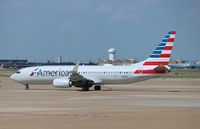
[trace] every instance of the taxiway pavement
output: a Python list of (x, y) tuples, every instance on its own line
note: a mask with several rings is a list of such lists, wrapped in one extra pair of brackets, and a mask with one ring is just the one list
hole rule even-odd
[(102, 91), (93, 91), (83, 92), (76, 88), (66, 89), (60, 89), (54, 88), (50, 85), (44, 86), (30, 86), (30, 90), (26, 91), (23, 86), (9, 79), (8, 77), (2, 76), (0, 79), (0, 129), (67, 129), (125, 129), (131, 129), (135, 128), (142, 129), (200, 129), (200, 79), (154, 79), (133, 84), (123, 85), (107, 85), (103, 86)]

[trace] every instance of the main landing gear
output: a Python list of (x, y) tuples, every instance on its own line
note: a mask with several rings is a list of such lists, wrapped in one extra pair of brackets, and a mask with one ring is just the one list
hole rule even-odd
[(26, 83), (25, 90), (29, 90), (29, 85), (27, 84)]
[(94, 90), (98, 91), (101, 90), (101, 86), (94, 86)]
[[(95, 86), (94, 87), (95, 92), (96, 91), (100, 91), (101, 90), (101, 86), (97, 86), (99, 85)], [(82, 87), (82, 91), (89, 91), (89, 87)]]

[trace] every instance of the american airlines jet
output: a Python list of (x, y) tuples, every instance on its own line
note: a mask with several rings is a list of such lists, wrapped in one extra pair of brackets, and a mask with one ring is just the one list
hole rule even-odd
[(171, 54), (176, 33), (176, 31), (171, 31), (165, 35), (165, 36), (156, 48), (149, 57), (145, 60), (141, 62), (128, 66), (116, 66), (112, 65), (96, 66), (79, 66), (79, 62), (74, 66), (40, 66), (24, 68), (18, 71), (10, 77), (12, 79), (22, 84), (27, 88), (24, 89), (29, 89), (29, 84), (53, 84), (54, 87), (63, 88), (69, 88), (73, 86), (77, 87), (82, 88), (83, 91), (88, 91), (90, 87), (94, 86), (94, 90), (101, 90), (101, 86), (105, 84), (121, 84), (132, 83), (149, 79), (154, 77), (157, 75), (164, 74), (170, 72), (170, 67), (168, 66)]
[(0, 67), (0, 70), (4, 69), (4, 65), (3, 63)]

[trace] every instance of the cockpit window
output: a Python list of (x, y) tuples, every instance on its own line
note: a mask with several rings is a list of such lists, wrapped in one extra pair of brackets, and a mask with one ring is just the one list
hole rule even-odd
[(20, 71), (15, 72), (18, 74), (19, 74), (22, 72)]

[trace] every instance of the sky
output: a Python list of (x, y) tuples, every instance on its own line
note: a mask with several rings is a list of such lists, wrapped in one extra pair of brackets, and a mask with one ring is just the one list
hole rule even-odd
[(77, 61), (75, 60), (91, 61), (96, 60), (101, 58), (106, 59), (108, 58), (108, 49), (113, 48), (117, 49), (117, 59), (131, 59), (144, 60), (149, 56), (167, 32), (171, 30), (176, 30), (177, 34), (172, 55), (172, 59), (196, 60), (200, 59), (200, 0), (0, 0), (0, 59), (27, 59), (30, 61), (39, 61), (56, 60), (58, 56), (62, 56), (64, 61)]

